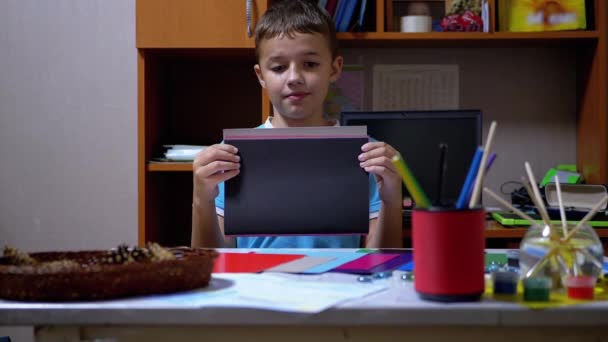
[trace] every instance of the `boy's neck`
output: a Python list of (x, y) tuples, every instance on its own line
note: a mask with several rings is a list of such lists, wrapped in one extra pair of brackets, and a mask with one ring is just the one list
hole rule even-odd
[(303, 119), (292, 119), (284, 117), (280, 115), (276, 115), (269, 118), (273, 128), (303, 127), (333, 126), (335, 124), (332, 122), (327, 120), (322, 117), (311, 117)]

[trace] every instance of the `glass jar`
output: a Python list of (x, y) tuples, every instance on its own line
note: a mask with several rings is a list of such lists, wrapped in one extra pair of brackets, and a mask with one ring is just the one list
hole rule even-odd
[(561, 225), (548, 226), (543, 224), (533, 224), (528, 230), (520, 243), (520, 270), (521, 278), (546, 277), (552, 279), (553, 289), (563, 289), (566, 279), (571, 276), (591, 276), (596, 279), (601, 275), (604, 251), (602, 244), (593, 228), (587, 224), (583, 224), (581, 228), (570, 234), (576, 226), (568, 224), (568, 233), (564, 234)]

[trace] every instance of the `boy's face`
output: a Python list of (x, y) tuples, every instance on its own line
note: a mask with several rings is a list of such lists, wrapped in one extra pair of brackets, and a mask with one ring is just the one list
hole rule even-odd
[(323, 105), (330, 83), (338, 80), (342, 67), (342, 57), (336, 57), (333, 61), (326, 38), (318, 33), (310, 34), (296, 33), (291, 37), (284, 35), (269, 39), (261, 40), (259, 51), (259, 64), (255, 65), (254, 69), (261, 85), (266, 88), (276, 114), (281, 115), (285, 121), (295, 125), (299, 123), (320, 124), (323, 114)]

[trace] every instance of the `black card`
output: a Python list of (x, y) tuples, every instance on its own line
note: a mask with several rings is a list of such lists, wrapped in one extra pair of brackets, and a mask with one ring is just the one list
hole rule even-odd
[(241, 160), (241, 171), (239, 175), (225, 183), (225, 199), (224, 218), (226, 235), (273, 235), (354, 234), (367, 234), (369, 225), (369, 176), (360, 166), (357, 158), (361, 151), (361, 146), (368, 141), (367, 137), (299, 138), (276, 139), (242, 138), (231, 140), (229, 136), (225, 136), (225, 143), (237, 146)]

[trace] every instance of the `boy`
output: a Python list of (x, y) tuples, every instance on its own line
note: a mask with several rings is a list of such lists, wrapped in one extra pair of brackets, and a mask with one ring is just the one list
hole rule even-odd
[[(323, 119), (323, 105), (330, 83), (339, 79), (344, 59), (337, 53), (337, 41), (331, 17), (311, 0), (285, 0), (274, 3), (261, 18), (256, 28), (255, 36), (256, 54), (258, 63), (253, 67), (260, 84), (267, 91), (275, 113), (259, 128), (288, 127), (329, 126), (333, 124)], [(197, 155), (193, 163), (192, 247), (235, 247), (256, 248), (272, 247), (307, 248), (321, 247), (326, 248), (356, 248), (361, 246), (360, 236), (299, 236), (239, 237), (235, 239), (224, 236), (223, 207), (224, 203), (223, 182), (237, 176), (240, 168), (238, 152), (234, 145), (218, 144), (206, 148)], [(360, 166), (370, 174), (370, 219), (369, 232), (365, 240), (365, 247), (402, 247), (402, 206), (401, 179), (390, 160), (397, 152), (389, 145), (382, 142), (368, 142), (362, 146), (362, 152), (359, 156)]]

